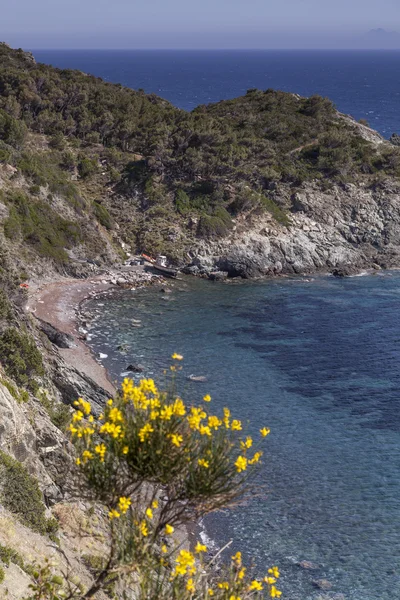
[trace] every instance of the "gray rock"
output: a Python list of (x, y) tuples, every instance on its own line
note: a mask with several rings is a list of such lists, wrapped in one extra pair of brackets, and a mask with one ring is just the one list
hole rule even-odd
[(55, 327), (49, 323), (37, 317), (35, 318), (39, 321), (39, 326), (41, 330), (48, 338), (52, 343), (61, 348), (71, 348), (75, 345), (73, 336), (69, 334), (62, 332)]
[(140, 364), (136, 364), (132, 363), (124, 370), (135, 373), (141, 373), (145, 371), (145, 367), (144, 366)]
[(207, 377), (205, 376), (197, 376), (192, 374), (188, 376), (188, 380), (195, 382), (205, 382), (207, 381)]
[(304, 560), (297, 563), (297, 566), (301, 567), (302, 569), (309, 570), (315, 570), (319, 569), (319, 566), (311, 561)]
[(331, 590), (333, 586), (333, 585), (329, 580), (325, 579), (318, 579), (312, 581), (312, 584), (319, 589), (325, 591)]
[(208, 278), (213, 281), (222, 281), (228, 278), (228, 272), (224, 271), (215, 271), (208, 274)]

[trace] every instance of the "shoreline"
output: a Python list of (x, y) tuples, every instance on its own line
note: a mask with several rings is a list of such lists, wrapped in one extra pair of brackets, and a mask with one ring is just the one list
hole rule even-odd
[[(56, 347), (59, 353), (66, 363), (89, 377), (98, 385), (111, 395), (116, 394), (116, 387), (104, 366), (97, 360), (95, 355), (87, 344), (81, 326), (79, 315), (82, 305), (89, 300), (117, 289), (122, 289), (119, 285), (113, 282), (120, 273), (113, 272), (110, 274), (93, 275), (85, 279), (65, 278), (31, 283), (28, 294), (28, 299), (24, 307), (25, 312), (51, 325), (59, 331), (73, 337), (73, 346), (69, 348)], [(147, 274), (143, 269), (136, 268), (128, 273), (134, 277), (128, 285), (133, 288), (144, 287), (162, 281), (159, 277)]]

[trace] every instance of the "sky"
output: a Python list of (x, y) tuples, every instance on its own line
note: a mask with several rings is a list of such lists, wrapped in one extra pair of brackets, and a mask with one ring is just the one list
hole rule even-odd
[(14, 47), (33, 48), (255, 48), (298, 48), (400, 46), (400, 36), (365, 34), (372, 29), (383, 28), (389, 31), (400, 31), (399, 0), (139, 0), (0, 0), (1, 17), (0, 26), (0, 39)]

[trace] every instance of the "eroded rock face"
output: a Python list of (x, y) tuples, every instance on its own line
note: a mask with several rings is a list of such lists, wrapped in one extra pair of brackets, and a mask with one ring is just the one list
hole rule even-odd
[(11, 456), (23, 464), (31, 474), (35, 475), (45, 496), (51, 502), (61, 497), (61, 493), (39, 457), (44, 449), (43, 440), (44, 432), (53, 433), (52, 440), (53, 449), (61, 449), (63, 435), (46, 417), (39, 428), (40, 432), (39, 439), (36, 433), (36, 423), (34, 428), (31, 423), (23, 405), (19, 405), (10, 393), (7, 388), (0, 384), (0, 450)]
[(306, 184), (291, 196), (288, 189), (281, 189), (275, 193), (274, 200), (281, 206), (286, 206), (291, 223), (288, 227), (278, 224), (269, 213), (249, 215), (237, 221), (234, 229), (230, 235), (222, 240), (198, 243), (192, 250), (192, 268), (199, 274), (205, 274), (217, 270), (229, 272), (229, 276), (239, 276), (247, 278), (280, 274), (300, 274), (338, 270), (349, 273), (368, 268), (388, 268), (400, 265), (400, 188), (393, 180), (375, 189), (349, 184), (342, 187), (336, 186), (324, 192), (315, 184)]

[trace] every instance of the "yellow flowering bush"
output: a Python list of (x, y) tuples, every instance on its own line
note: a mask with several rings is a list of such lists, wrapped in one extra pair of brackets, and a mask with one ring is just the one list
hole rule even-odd
[[(102, 414), (93, 416), (90, 404), (83, 399), (77, 399), (69, 430), (76, 452), (76, 475), (82, 495), (101, 510), (108, 528), (108, 552), (95, 574), (93, 584), (85, 591), (67, 586), (67, 579), (50, 587), (54, 592), (53, 596), (33, 586), (34, 594), (31, 598), (80, 600), (95, 597), (98, 592), (117, 582), (126, 588), (135, 590), (134, 597), (138, 600), (162, 599), (190, 600), (214, 597), (219, 600), (244, 600), (248, 598), (279, 597), (281, 593), (276, 586), (280, 571), (273, 566), (263, 580), (251, 579), (242, 563), (241, 554), (237, 553), (217, 578), (212, 568), (214, 559), (205, 559), (207, 548), (199, 542), (192, 548), (188, 548), (177, 535), (184, 525), (232, 502), (243, 493), (246, 480), (262, 457), (262, 451), (253, 449), (253, 438), (243, 434), (242, 422), (232, 418), (229, 409), (224, 408), (221, 415), (207, 411), (212, 398), (208, 394), (196, 405), (188, 406), (176, 392), (175, 372), (179, 367), (174, 363), (172, 381), (167, 391), (160, 391), (152, 379), (143, 379), (138, 385), (126, 378), (117, 397), (108, 401)], [(260, 441), (270, 432), (266, 427), (260, 430)], [(182, 361), (182, 355), (173, 354), (173, 361)], [(39, 569), (37, 581), (46, 579)]]

